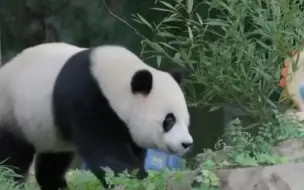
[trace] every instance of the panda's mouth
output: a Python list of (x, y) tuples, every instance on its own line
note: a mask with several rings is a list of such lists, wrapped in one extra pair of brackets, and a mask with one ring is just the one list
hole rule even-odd
[(166, 148), (168, 152), (169, 153), (171, 154), (175, 154), (177, 152), (175, 151), (170, 147), (168, 145)]
[(187, 150), (182, 152), (176, 151), (174, 151), (171, 147), (167, 146), (166, 145), (167, 153), (176, 155), (181, 156), (182, 156), (191, 150), (191, 148), (187, 149)]

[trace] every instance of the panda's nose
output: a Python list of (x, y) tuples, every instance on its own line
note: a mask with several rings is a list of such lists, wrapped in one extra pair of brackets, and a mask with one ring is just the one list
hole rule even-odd
[(192, 146), (193, 143), (186, 142), (182, 142), (184, 143), (181, 143), (182, 147), (186, 149)]

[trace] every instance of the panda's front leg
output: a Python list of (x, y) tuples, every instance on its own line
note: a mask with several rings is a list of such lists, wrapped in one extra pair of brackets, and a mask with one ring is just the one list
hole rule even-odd
[(125, 170), (131, 172), (134, 170), (138, 170), (136, 178), (142, 179), (148, 176), (144, 168), (144, 157), (140, 158), (135, 155), (131, 147), (128, 143), (114, 138), (116, 137), (108, 137), (101, 135), (97, 132), (92, 131), (87, 128), (83, 131), (84, 127), (77, 127), (74, 131), (73, 136), (80, 155), (87, 164), (88, 168), (90, 169), (106, 188), (110, 188), (109, 187), (105, 180), (105, 172), (101, 167), (109, 167), (116, 174), (123, 172)]

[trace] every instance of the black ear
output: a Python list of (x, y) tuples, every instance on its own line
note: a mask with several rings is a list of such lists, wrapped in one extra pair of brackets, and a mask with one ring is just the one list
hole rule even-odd
[(152, 88), (153, 82), (153, 77), (149, 70), (139, 70), (133, 75), (131, 83), (131, 89), (133, 94), (139, 93), (144, 95), (148, 95), (150, 92)]
[(185, 77), (185, 71), (182, 69), (177, 69), (173, 70), (169, 72), (174, 79), (178, 84), (181, 84), (183, 80)]

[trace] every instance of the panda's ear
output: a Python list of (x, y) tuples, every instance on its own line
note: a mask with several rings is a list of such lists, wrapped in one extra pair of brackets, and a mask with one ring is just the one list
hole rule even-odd
[(153, 82), (153, 77), (149, 70), (138, 70), (133, 76), (131, 82), (131, 89), (133, 94), (137, 94), (138, 93), (144, 95), (148, 95), (150, 92), (152, 88)]
[(178, 84), (181, 84), (183, 80), (185, 77), (185, 71), (182, 69), (175, 69), (168, 72), (170, 73), (170, 74)]

